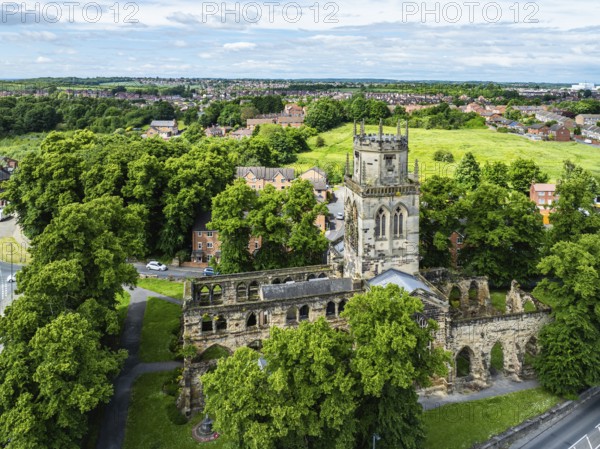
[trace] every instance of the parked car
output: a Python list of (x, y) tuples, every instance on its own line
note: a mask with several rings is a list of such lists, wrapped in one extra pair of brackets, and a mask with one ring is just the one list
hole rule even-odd
[(339, 212), (336, 214), (336, 218), (339, 220), (344, 220), (344, 216), (343, 212)]
[(8, 283), (12, 283), (16, 282), (16, 276), (14, 275), (9, 275), (7, 278), (6, 282)]
[(215, 271), (213, 267), (206, 267), (208, 268), (204, 268), (203, 273), (204, 276), (211, 276), (218, 275), (219, 273)]
[(157, 261), (150, 261), (146, 266), (147, 269), (150, 270), (165, 271), (168, 269), (167, 266)]

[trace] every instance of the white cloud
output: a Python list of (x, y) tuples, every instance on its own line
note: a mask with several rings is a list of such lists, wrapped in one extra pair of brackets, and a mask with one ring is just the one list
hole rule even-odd
[(40, 64), (44, 64), (53, 62), (52, 59), (46, 57), (40, 56), (36, 59), (36, 63)]
[(223, 45), (224, 50), (236, 51), (254, 49), (256, 46), (256, 44), (249, 42), (236, 42), (232, 43), (227, 43)]
[(175, 47), (180, 48), (184, 48), (188, 47), (188, 45), (186, 41), (182, 40), (176, 40), (173, 44)]

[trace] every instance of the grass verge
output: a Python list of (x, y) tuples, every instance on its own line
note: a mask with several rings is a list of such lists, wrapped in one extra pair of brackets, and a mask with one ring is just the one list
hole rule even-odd
[(169, 303), (157, 298), (149, 297), (144, 316), (139, 354), (141, 362), (157, 362), (174, 360), (176, 356), (175, 352), (177, 344), (180, 327), (181, 306), (175, 304)]
[(201, 414), (196, 415), (188, 422), (177, 417), (175, 406), (176, 394), (171, 396), (172, 390), (163, 386), (172, 384), (173, 377), (177, 375), (178, 371), (174, 372), (144, 374), (135, 382), (132, 393), (132, 401), (129, 411), (123, 449), (197, 449), (201, 448), (212, 449), (219, 449), (224, 447), (224, 442), (221, 438), (213, 442), (200, 444), (192, 438), (192, 428), (204, 418)]
[(14, 237), (0, 237), (0, 261), (8, 263), (12, 263), (22, 265), (27, 264), (31, 261), (31, 257), (26, 247), (21, 247)]
[(158, 293), (162, 295), (171, 297), (179, 300), (183, 300), (183, 283), (178, 281), (171, 281), (162, 279), (148, 278), (143, 279), (139, 278), (137, 286)]
[(560, 398), (544, 391), (540, 387), (496, 397), (460, 403), (446, 405), (436, 409), (425, 412), (424, 417), (427, 439), (425, 447), (429, 449), (466, 449), (471, 447), (475, 444), (483, 442), (528, 419), (543, 413), (560, 402)]

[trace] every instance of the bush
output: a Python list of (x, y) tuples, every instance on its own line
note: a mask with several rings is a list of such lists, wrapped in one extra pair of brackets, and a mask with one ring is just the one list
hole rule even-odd
[(438, 150), (434, 153), (433, 158), (433, 160), (438, 162), (442, 162), (453, 163), (454, 161), (454, 157), (452, 153), (450, 151), (446, 150)]
[(317, 148), (321, 148), (321, 147), (325, 146), (325, 141), (323, 137), (322, 136), (318, 136), (316, 139), (315, 145)]

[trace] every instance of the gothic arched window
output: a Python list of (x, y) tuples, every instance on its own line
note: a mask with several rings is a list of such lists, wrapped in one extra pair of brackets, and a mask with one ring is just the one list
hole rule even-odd
[(403, 217), (402, 208), (398, 207), (395, 212), (393, 222), (393, 231), (394, 237), (399, 237), (403, 235)]
[(386, 232), (387, 218), (386, 211), (382, 208), (380, 208), (376, 215), (375, 224), (375, 238), (386, 238)]

